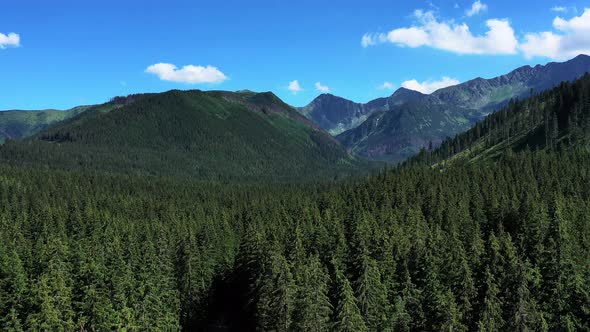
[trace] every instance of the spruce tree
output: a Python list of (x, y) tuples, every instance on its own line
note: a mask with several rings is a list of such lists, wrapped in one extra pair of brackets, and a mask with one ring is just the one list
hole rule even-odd
[(313, 255), (308, 258), (305, 265), (303, 265), (299, 282), (293, 317), (293, 330), (298, 331), (305, 331), (322, 332), (331, 330), (330, 321), (332, 313), (332, 306), (328, 297), (328, 287), (329, 277), (326, 270), (322, 265), (317, 255)]
[(365, 253), (360, 260), (360, 274), (355, 284), (356, 293), (358, 302), (358, 306), (369, 330), (374, 331), (382, 330), (388, 325), (387, 321), (389, 306), (387, 299), (387, 291), (381, 280), (381, 275), (376, 262)]
[(486, 268), (485, 277), (485, 296), (480, 319), (477, 325), (478, 332), (484, 332), (501, 331), (504, 327), (504, 321), (502, 317), (502, 301), (498, 298), (499, 290), (494, 277), (489, 268)]
[(340, 332), (359, 332), (368, 331), (359, 309), (350, 283), (346, 277), (338, 268), (336, 271), (336, 279), (338, 292), (337, 305), (335, 311), (333, 331)]

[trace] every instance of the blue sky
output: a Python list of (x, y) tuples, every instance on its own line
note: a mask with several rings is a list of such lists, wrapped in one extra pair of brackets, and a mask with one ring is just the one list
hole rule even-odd
[(62, 1), (21, 0), (3, 2), (0, 26), (0, 109), (64, 109), (78, 105), (105, 102), (112, 96), (143, 92), (157, 92), (172, 89), (204, 89), (272, 91), (292, 105), (305, 105), (324, 90), (360, 102), (388, 95), (402, 85), (428, 92), (438, 87), (463, 81), (479, 76), (487, 78), (502, 74), (522, 65), (564, 60), (578, 53), (590, 53), (590, 35), (590, 1), (472, 1), (346, 1), (271, 0), (261, 1), (138, 1), (108, 0)]

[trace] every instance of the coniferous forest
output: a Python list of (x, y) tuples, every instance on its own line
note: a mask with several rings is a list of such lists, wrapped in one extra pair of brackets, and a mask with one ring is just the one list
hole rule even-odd
[(82, 0), (0, 1), (0, 332), (590, 332), (590, 0), (520, 1), (496, 0), (427, 1), (354, 0)]
[[(0, 168), (0, 325), (4, 331), (171, 331), (175, 330), (296, 331), (583, 331), (590, 330), (590, 154), (587, 143), (587, 125), (590, 112), (588, 76), (523, 101), (514, 101), (463, 135), (443, 143), (440, 149), (425, 151), (408, 163), (368, 175), (339, 180), (280, 183), (269, 181), (212, 181), (172, 175), (148, 175), (114, 167), (66, 167), (35, 165), (33, 156), (43, 135), (20, 142), (10, 142), (0, 150), (4, 160)], [(52, 143), (62, 147), (60, 158), (68, 157), (67, 143)]]
[(125, 330), (130, 331), (231, 328), (238, 330), (311, 331), (488, 331), (587, 330), (590, 319), (590, 250), (590, 155), (585, 151), (562, 153), (521, 153), (484, 165), (458, 163), (441, 172), (421, 167), (385, 172), (378, 176), (345, 184), (291, 187), (194, 184), (165, 179), (34, 170), (2, 167), (0, 223), (0, 305), (3, 331), (34, 330)]

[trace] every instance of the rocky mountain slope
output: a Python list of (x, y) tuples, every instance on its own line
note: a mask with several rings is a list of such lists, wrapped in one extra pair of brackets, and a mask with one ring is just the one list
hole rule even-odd
[[(506, 105), (512, 98), (524, 98), (553, 87), (564, 81), (572, 81), (590, 71), (590, 56), (581, 55), (565, 63), (550, 63), (544, 66), (538, 65), (534, 67), (524, 66), (504, 75), (491, 79), (477, 78), (461, 84), (438, 90), (428, 96), (422, 95), (411, 101), (392, 107), (388, 105), (383, 109), (372, 112), (362, 124), (338, 135), (337, 138), (351, 150), (362, 156), (395, 163), (415, 154), (422, 148), (432, 145), (436, 146), (447, 137), (451, 137), (469, 128), (487, 115)], [(316, 110), (316, 114), (322, 114), (321, 110)], [(379, 100), (376, 105), (382, 104)]]

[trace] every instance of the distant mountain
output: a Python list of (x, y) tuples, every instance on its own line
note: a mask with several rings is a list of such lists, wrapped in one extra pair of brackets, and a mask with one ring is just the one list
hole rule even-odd
[(354, 153), (371, 159), (392, 162), (398, 162), (417, 153), (420, 147), (426, 147), (437, 143), (450, 132), (456, 133), (469, 129), (469, 124), (475, 121), (470, 110), (444, 103), (434, 96), (424, 96), (422, 99), (407, 103), (387, 111), (374, 112), (366, 121), (356, 128), (341, 134), (335, 137)]
[(248, 180), (269, 179), (274, 181), (344, 176), (361, 172), (372, 164), (353, 157), (332, 137), (271, 93), (209, 91), (211, 92), (174, 90), (168, 92), (115, 98), (111, 102), (94, 107), (53, 127), (48, 128), (21, 142), (11, 142), (0, 147), (0, 158), (9, 163), (21, 165), (34, 164), (45, 164), (55, 168), (76, 169), (92, 169), (101, 171), (207, 179)]
[(452, 138), (446, 140), (437, 148), (429, 151), (424, 149), (416, 156), (410, 159), (407, 163), (425, 163), (431, 165), (443, 166), (458, 160), (466, 160), (470, 161), (500, 158), (510, 151), (515, 152), (541, 150), (590, 149), (590, 76), (588, 74), (573, 82), (565, 82), (552, 89), (525, 99), (511, 102), (502, 109), (488, 116), (467, 131)]
[(530, 96), (531, 92), (541, 92), (555, 86), (564, 81), (571, 81), (579, 78), (590, 70), (590, 56), (580, 55), (564, 63), (551, 62), (546, 65), (526, 66), (521, 67), (505, 75), (490, 79), (477, 78), (461, 84), (437, 90), (431, 94), (446, 103), (473, 109), (480, 110), (484, 113), (495, 110), (504, 105), (512, 98), (522, 98)]
[[(533, 92), (540, 92), (557, 85), (564, 81), (572, 81), (590, 71), (590, 56), (581, 55), (565, 63), (550, 63), (544, 66), (538, 65), (534, 67), (526, 66), (516, 69), (508, 74), (491, 79), (477, 78), (461, 84), (438, 90), (428, 96), (418, 95), (412, 100), (394, 107), (386, 106), (386, 110), (373, 111), (362, 124), (338, 135), (337, 138), (351, 150), (364, 157), (392, 162), (398, 162), (417, 153), (420, 149), (432, 145), (436, 146), (447, 137), (451, 137), (467, 129), (490, 113), (506, 105), (513, 98), (525, 98)], [(375, 101), (375, 105), (381, 105), (381, 99)]]
[(78, 114), (88, 109), (91, 106), (80, 106), (65, 111), (53, 110), (28, 111), (20, 110), (0, 111), (0, 144), (8, 139), (21, 139), (32, 135), (48, 127)]
[(314, 99), (311, 103), (304, 107), (298, 108), (299, 112), (316, 123), (321, 127), (333, 135), (337, 135), (347, 130), (354, 128), (362, 123), (372, 114), (379, 111), (389, 110), (406, 102), (421, 98), (423, 95), (418, 92), (402, 88), (389, 97), (376, 99), (366, 104), (356, 103), (346, 99), (329, 94), (323, 94)]

